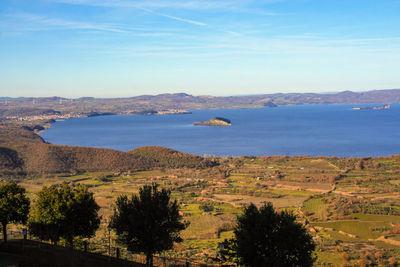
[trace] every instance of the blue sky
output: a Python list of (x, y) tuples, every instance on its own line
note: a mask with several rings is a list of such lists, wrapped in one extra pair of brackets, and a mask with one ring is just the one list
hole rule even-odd
[(102, 97), (123, 97), (147, 94), (182, 92), (198, 95), (223, 95), (256, 94), (282, 92), (328, 92), (346, 90), (362, 91), (371, 89), (400, 88), (400, 0), (203, 0), (199, 1), (185, 0), (0, 0), (0, 96), (51, 96), (55, 95), (69, 97), (91, 96)]

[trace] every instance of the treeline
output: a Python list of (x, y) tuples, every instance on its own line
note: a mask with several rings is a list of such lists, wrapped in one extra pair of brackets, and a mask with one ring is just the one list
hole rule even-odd
[(133, 155), (138, 156), (151, 160), (160, 167), (179, 168), (196, 168), (201, 169), (206, 168), (213, 167), (217, 165), (216, 161), (205, 159), (199, 156), (189, 154), (180, 152), (175, 150), (163, 147), (157, 146), (145, 146), (127, 152)]

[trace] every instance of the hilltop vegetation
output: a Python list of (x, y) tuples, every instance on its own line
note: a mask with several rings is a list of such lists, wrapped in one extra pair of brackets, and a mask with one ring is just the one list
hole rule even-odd
[(164, 155), (165, 151), (155, 148), (149, 153), (144, 153), (140, 151), (136, 151), (129, 153), (110, 149), (83, 147), (66, 146), (46, 144), (12, 144), (7, 147), (0, 148), (0, 158), (5, 159), (1, 164), (1, 173), (12, 173), (30, 175), (71, 174), (75, 175), (83, 172), (110, 171), (118, 173), (131, 171), (148, 170), (157, 167), (161, 167), (174, 168), (178, 167), (183, 168), (204, 168), (212, 166), (216, 164), (209, 160), (179, 152), (175, 152), (170, 158)]
[(206, 168), (216, 166), (215, 162), (201, 157), (179, 152), (174, 150), (160, 147), (148, 147), (133, 150), (129, 152), (125, 152), (109, 149), (85, 147), (80, 147), (46, 144), (39, 136), (24, 128), (18, 127), (10, 127), (0, 133), (0, 175), (12, 177), (15, 176), (31, 176), (59, 174), (60, 175), (75, 175), (84, 172), (109, 171), (119, 174), (125, 172), (153, 169), (157, 167), (172, 168)]
[(34, 143), (39, 144), (44, 143), (44, 140), (38, 135), (30, 128), (31, 126), (24, 125), (24, 126), (20, 125), (10, 124), (1, 124), (0, 122), (0, 146), (3, 146), (8, 144), (17, 143)]

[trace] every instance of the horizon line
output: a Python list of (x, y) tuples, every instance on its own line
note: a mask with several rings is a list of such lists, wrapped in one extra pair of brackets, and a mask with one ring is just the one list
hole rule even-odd
[(287, 94), (338, 94), (348, 92), (359, 94), (360, 93), (364, 93), (378, 91), (383, 91), (400, 90), (400, 86), (399, 88), (376, 89), (355, 91), (349, 90), (338, 91), (320, 92), (283, 92), (265, 93), (245, 94), (223, 95), (212, 95), (200, 94), (196, 95), (183, 92), (170, 93), (148, 94), (144, 94), (128, 96), (104, 97), (89, 96), (69, 97), (60, 96), (56, 95), (50, 96), (36, 96), (38, 97), (30, 96), (18, 96), (14, 97), (4, 96), (0, 96), (0, 101), (10, 100), (17, 99), (43, 98), (51, 98), (74, 99), (81, 99), (85, 98), (100, 99), (113, 99), (130, 98), (134, 98), (144, 96), (150, 96), (173, 95), (177, 95), (182, 94), (190, 96), (199, 97), (241, 97), (262, 96), (266, 95)]

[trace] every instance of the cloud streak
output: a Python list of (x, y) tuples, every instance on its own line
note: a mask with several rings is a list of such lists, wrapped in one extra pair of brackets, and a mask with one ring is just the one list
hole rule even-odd
[[(137, 28), (125, 25), (108, 23), (94, 23), (82, 21), (74, 21), (48, 17), (29, 13), (18, 13), (16, 14), (9, 14), (6, 16), (7, 20), (6, 28), (2, 29), (4, 31), (16, 31), (20, 32), (27, 31), (44, 31), (56, 29), (58, 30), (62, 29), (67, 30), (81, 30), (96, 31), (129, 35), (135, 36), (160, 37), (174, 35), (169, 31), (155, 29)], [(10, 23), (12, 18), (15, 23)]]
[(163, 17), (174, 20), (191, 24), (199, 26), (208, 26), (205, 23), (189, 19), (187, 19), (179, 17), (173, 16), (166, 14), (161, 13), (154, 11), (151, 10), (146, 8), (138, 8), (152, 14)]
[(177, 0), (173, 1), (165, 0), (157, 0), (137, 1), (115, 0), (47, 0), (50, 2), (63, 3), (67, 4), (82, 5), (97, 6), (110, 7), (133, 8), (142, 8), (159, 9), (163, 8), (174, 9), (210, 9), (223, 8), (230, 7), (242, 2), (238, 0), (222, 1), (208, 1), (204, 0), (190, 1), (181, 1)]
[[(249, 0), (226, 0), (222, 1), (220, 0), (208, 1), (202, 0), (192, 1), (178, 0), (174, 1), (162, 0), (135, 1), (113, 0), (47, 0), (52, 2), (77, 5), (96, 6), (104, 7), (123, 8), (133, 8), (142, 10), (152, 14), (173, 20), (200, 26), (206, 26), (206, 23), (181, 17), (171, 15), (164, 12), (154, 11), (160, 9), (179, 9), (202, 10), (216, 9), (225, 11), (230, 10), (236, 12), (254, 13), (255, 14), (267, 16), (276, 16), (282, 14), (263, 9), (250, 8), (246, 7), (253, 1)], [(263, 3), (273, 3), (282, 1), (284, 0), (264, 0)], [(237, 35), (239, 34), (235, 33), (233, 34)]]
[(190, 46), (171, 44), (167, 44), (164, 46), (130, 47), (126, 47), (114, 52), (125, 54), (127, 56), (141, 57), (150, 56), (183, 57), (209, 57), (241, 55), (286, 55), (297, 56), (322, 55), (352, 55), (357, 54), (364, 55), (369, 54), (370, 56), (387, 54), (398, 55), (400, 51), (399, 46), (386, 47), (382, 47), (380, 43), (386, 43), (391, 42), (395, 44), (400, 43), (400, 38), (396, 37), (388, 38), (340, 39), (342, 40), (317, 38), (313, 39), (306, 39), (302, 40), (295, 36), (291, 38), (287, 36), (284, 36), (271, 39), (267, 38), (256, 38), (244, 40), (240, 39), (234, 42), (230, 42), (200, 43), (196, 46)]
[(139, 9), (144, 11), (158, 16), (167, 18), (173, 20), (199, 26), (206, 26), (205, 23), (193, 20), (175, 16), (155, 11), (149, 8), (187, 8), (212, 7), (220, 7), (221, 4), (218, 5), (212, 4), (214, 2), (205, 2), (199, 1), (204, 4), (200, 4), (192, 1), (172, 1), (144, 1), (140, 2), (114, 1), (106, 1), (80, 0), (53, 0), (53, 2), (69, 4), (81, 5), (98, 6), (110, 7), (131, 8)]
[[(51, 18), (34, 14), (28, 13), (19, 13), (15, 14), (9, 15), (8, 16), (18, 20), (19, 21), (28, 22), (30, 26), (24, 27), (32, 30), (36, 29), (41, 30), (40, 26), (54, 27), (68, 29), (79, 29), (101, 31), (119, 33), (127, 33), (128, 31), (111, 24), (99, 24), (86, 22), (76, 21), (71, 21), (55, 18)], [(34, 27), (35, 25), (40, 27)]]

